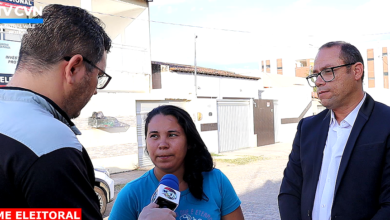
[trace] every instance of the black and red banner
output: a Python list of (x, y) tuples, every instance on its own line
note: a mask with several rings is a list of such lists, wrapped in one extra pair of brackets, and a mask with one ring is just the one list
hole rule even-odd
[(81, 208), (74, 208), (70, 209), (70, 208), (65, 209), (55, 208), (34, 208), (36, 209), (28, 208), (12, 208), (8, 209), (0, 209), (0, 220), (17, 220), (21, 219), (26, 220), (82, 220), (81, 215), (82, 211)]

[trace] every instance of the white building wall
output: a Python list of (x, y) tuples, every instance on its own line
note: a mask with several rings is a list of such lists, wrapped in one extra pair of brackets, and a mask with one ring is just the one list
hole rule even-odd
[[(222, 99), (215, 99), (213, 98), (209, 99), (203, 98), (199, 98), (191, 101), (188, 107), (189, 112), (190, 111), (194, 113), (195, 123), (200, 134), (203, 140), (211, 153), (218, 153), (220, 149), (219, 148), (219, 134), (217, 129), (209, 131), (201, 131), (201, 126), (205, 124), (218, 124), (218, 110), (217, 103), (220, 101), (226, 101), (226, 99), (220, 100)], [(245, 147), (256, 147), (256, 141), (257, 143), (256, 135), (254, 135), (253, 116), (253, 108), (250, 107), (253, 106), (253, 101), (249, 99), (249, 107), (248, 118), (247, 118), (249, 126), (248, 130), (250, 135), (248, 140), (245, 140), (250, 144)], [(229, 100), (234, 102), (238, 100)], [(199, 119), (198, 115), (202, 115)]]
[[(358, 48), (362, 55), (364, 62), (365, 68), (363, 84), (363, 90), (372, 96), (375, 100), (383, 103), (390, 106), (390, 89), (385, 89), (384, 84), (383, 64), (382, 53), (382, 48), (386, 46), (390, 54), (390, 42), (386, 41), (382, 42), (375, 42), (370, 44), (366, 44), (359, 47)], [(367, 49), (374, 49), (374, 61), (375, 83), (375, 88), (368, 88), (368, 76), (367, 53)], [(388, 55), (388, 57), (388, 63), (390, 60)], [(390, 69), (390, 65), (388, 65), (389, 70)]]
[[(92, 13), (103, 21), (106, 26), (105, 30), (113, 41), (111, 50), (107, 57), (107, 63), (106, 72), (113, 78), (105, 89), (98, 92), (82, 111), (80, 117), (75, 120), (76, 125), (80, 127), (83, 134), (79, 138), (80, 142), (86, 147), (92, 158), (93, 165), (99, 165), (109, 168), (111, 172), (119, 172), (124, 170), (135, 169), (138, 165), (138, 156), (136, 120), (136, 100), (142, 97), (150, 92), (151, 60), (150, 56), (149, 13), (146, 1), (143, 5), (138, 2), (136, 5), (132, 5), (131, 9), (113, 14), (115, 16), (107, 16), (97, 13)], [(86, 125), (88, 118), (96, 111), (102, 111), (105, 116), (109, 116), (117, 118), (120, 122), (125, 123), (130, 126), (127, 130), (115, 131), (92, 128)], [(98, 10), (102, 8), (101, 1), (92, 0), (92, 11), (103, 12)], [(100, 151), (106, 156), (95, 158), (95, 154)], [(111, 1), (103, 1), (107, 4), (116, 4)], [(117, 2), (118, 6), (125, 3), (121, 2)]]
[[(253, 98), (257, 98), (258, 94), (259, 86), (258, 80), (251, 80), (247, 79), (226, 77), (214, 76), (199, 74), (197, 76), (197, 88), (198, 86), (197, 95), (199, 97), (208, 97), (221, 98), (226, 97)], [(177, 96), (177, 93), (189, 95), (193, 95), (195, 86), (194, 75), (190, 73), (183, 73), (161, 71), (161, 79), (162, 89), (157, 89), (152, 92), (157, 92), (166, 94), (167, 96), (172, 95)]]
[(212, 97), (221, 97), (222, 95), (221, 87), (222, 81), (220, 77), (215, 77), (202, 75), (198, 75), (197, 78), (198, 89), (197, 92), (197, 96)]
[(151, 64), (149, 38), (148, 8), (140, 7), (116, 15), (118, 16), (135, 17), (135, 19), (107, 16), (103, 17), (102, 19), (106, 24), (108, 33), (113, 40), (113, 47), (107, 58), (107, 73), (111, 73), (112, 79), (106, 90), (116, 90), (139, 93), (149, 93), (149, 80), (151, 72)]
[(277, 74), (277, 59), (274, 59), (270, 60), (271, 69), (270, 67), (271, 71), (271, 74)]
[[(383, 67), (382, 52), (382, 45), (376, 45), (373, 47), (374, 51), (374, 62), (375, 80), (375, 88), (379, 89), (383, 89), (384, 87)], [(368, 77), (366, 73), (366, 77), (368, 80)]]
[[(281, 142), (291, 142), (294, 138), (296, 131), (297, 123), (281, 124), (281, 120), (287, 118), (298, 118), (305, 109), (310, 102), (311, 104), (311, 93), (312, 89), (308, 86), (297, 86), (295, 87), (288, 87), (274, 88), (266, 89), (262, 94), (262, 99), (270, 99), (277, 100), (278, 104), (278, 108), (275, 117), (279, 120), (275, 122), (278, 123), (274, 126), (279, 128), (278, 135), (275, 139)], [(304, 117), (313, 115), (311, 108)]]
[[(218, 130), (206, 131), (201, 132), (201, 124), (206, 124), (217, 123), (217, 112), (216, 99), (207, 99), (200, 99), (192, 100), (188, 106), (188, 108), (192, 110), (194, 117), (195, 121), (194, 121), (197, 128), (203, 140), (211, 153), (218, 153)], [(201, 113), (201, 118), (198, 118), (198, 113)]]
[(285, 57), (283, 58), (282, 59), (283, 71), (283, 75), (286, 76), (290, 76), (295, 77), (295, 69), (296, 67), (295, 62), (296, 64), (295, 60), (290, 57)]
[[(197, 98), (195, 98), (194, 90), (195, 86), (195, 79), (193, 73), (183, 73), (171, 72), (164, 66), (162, 66), (161, 77), (161, 81), (162, 89), (156, 89), (152, 90), (152, 94), (158, 94), (167, 98), (172, 99), (180, 97), (185, 97), (191, 101), (187, 105), (187, 110), (192, 116), (199, 132), (210, 152), (214, 153), (218, 153), (219, 142), (218, 137), (218, 130), (205, 131), (201, 131), (201, 124), (214, 124), (218, 123), (217, 106), (217, 100), (222, 99), (227, 97), (232, 98), (245, 98), (249, 99), (258, 97), (259, 84), (258, 80), (253, 80), (245, 79), (197, 74)], [(251, 146), (255, 146), (255, 138), (253, 134), (250, 140)], [(253, 112), (251, 112), (251, 117), (253, 121)]]
[(195, 90), (195, 86), (194, 77), (192, 74), (188, 73), (181, 73), (181, 74), (174, 72), (165, 71), (161, 71), (161, 83), (162, 89), (157, 89), (152, 91), (155, 92), (166, 94), (167, 97), (176, 97), (178, 92), (182, 95), (193, 95)]
[[(288, 76), (295, 77), (295, 67), (296, 69), (295, 61), (303, 59), (305, 60), (310, 58), (314, 58), (317, 52), (318, 48), (309, 46), (304, 48), (291, 47), (281, 48), (276, 48), (268, 53), (260, 55), (261, 57), (259, 63), (261, 71), (261, 61), (263, 61), (265, 67), (266, 66), (266, 60), (270, 60), (271, 66), (271, 74), (277, 74), (277, 59), (282, 59), (283, 75)], [(266, 72), (266, 68), (264, 68), (264, 72)]]
[(239, 78), (220, 77), (220, 82), (221, 96), (224, 97), (240, 97), (253, 98), (257, 98), (258, 96), (258, 90), (263, 88), (258, 88), (258, 84), (257, 80), (251, 80)]

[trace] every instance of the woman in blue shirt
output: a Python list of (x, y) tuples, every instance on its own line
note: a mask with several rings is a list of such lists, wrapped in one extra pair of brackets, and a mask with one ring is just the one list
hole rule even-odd
[(158, 186), (162, 177), (167, 174), (173, 174), (179, 179), (179, 189), (181, 193), (179, 205), (175, 211), (178, 220), (215, 220), (219, 219), (226, 220), (244, 220), (243, 214), (240, 206), (241, 202), (227, 177), (219, 170), (214, 167), (212, 157), (200, 136), (189, 114), (179, 107), (168, 105), (164, 105), (156, 108), (149, 112), (145, 121), (145, 127), (146, 149), (155, 167), (139, 178), (129, 183), (122, 189), (117, 198), (110, 215), (110, 220), (136, 220), (144, 207), (148, 205), (154, 192)]

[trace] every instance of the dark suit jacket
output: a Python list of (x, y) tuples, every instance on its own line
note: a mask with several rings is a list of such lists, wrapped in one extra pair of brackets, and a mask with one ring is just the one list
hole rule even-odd
[[(341, 160), (336, 182), (333, 206), (331, 212), (331, 219), (341, 220), (390, 219), (390, 107), (374, 101), (368, 94), (358, 114), (348, 140)], [(280, 215), (282, 220), (312, 219), (312, 213), (317, 185), (321, 169), (324, 148), (326, 143), (330, 120), (330, 110), (325, 110), (315, 116), (302, 119), (299, 123), (293, 145), (292, 151), (289, 157), (289, 161), (285, 170), (278, 199)]]

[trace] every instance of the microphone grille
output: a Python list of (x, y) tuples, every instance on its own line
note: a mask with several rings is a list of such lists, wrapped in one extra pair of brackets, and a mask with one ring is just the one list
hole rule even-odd
[(171, 174), (167, 174), (163, 176), (160, 182), (160, 184), (162, 184), (171, 188), (175, 190), (179, 191), (179, 183), (178, 179), (175, 175)]

